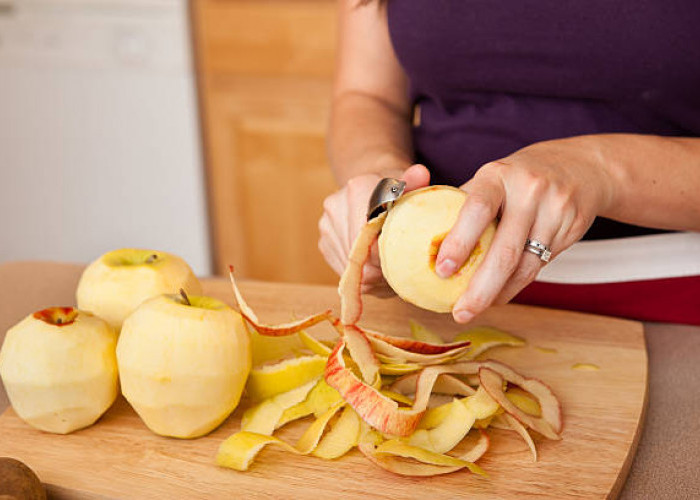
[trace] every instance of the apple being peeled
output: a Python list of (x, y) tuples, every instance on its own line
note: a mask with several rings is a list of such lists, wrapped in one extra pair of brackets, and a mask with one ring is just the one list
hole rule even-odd
[(225, 304), (213, 298), (182, 295), (163, 295), (147, 300), (124, 322), (117, 348), (117, 356), (123, 394), (145, 423), (156, 434), (181, 438), (193, 438), (206, 434), (218, 426), (237, 406), (251, 367), (251, 353), (249, 335), (241, 315)]
[(15, 412), (30, 425), (44, 431), (63, 434), (91, 425), (109, 408), (116, 398), (118, 390), (118, 378), (115, 352), (118, 335), (106, 322), (91, 314), (73, 308), (53, 307), (28, 316), (8, 331), (0, 355), (0, 374)]
[(492, 222), (485, 230), (465, 264), (452, 276), (446, 279), (440, 278), (435, 271), (435, 263), (441, 243), (456, 221), (467, 195), (464, 191), (450, 186), (431, 186), (408, 193), (400, 198), (388, 213), (378, 240), (381, 265), (384, 276), (391, 287), (401, 298), (422, 308), (437, 312), (450, 312), (459, 297), (466, 289), (474, 273), (483, 260), (495, 233), (496, 223)]
[(175, 255), (160, 251), (124, 248), (106, 253), (90, 264), (83, 273), (77, 289), (77, 304), (80, 309), (90, 311), (105, 320), (119, 332), (124, 320), (130, 314), (145, 300), (158, 295), (176, 293), (183, 288), (186, 293), (196, 295), (202, 292), (201, 285), (188, 264), (181, 258)]

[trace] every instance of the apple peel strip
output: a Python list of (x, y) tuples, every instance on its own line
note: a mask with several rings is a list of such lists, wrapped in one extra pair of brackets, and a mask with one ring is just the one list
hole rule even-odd
[[(377, 350), (386, 349), (386, 344), (404, 352), (426, 355), (438, 355), (453, 354), (458, 349), (469, 347), (471, 342), (466, 340), (449, 343), (440, 343), (440, 344), (425, 342), (409, 338), (388, 335), (366, 329), (363, 329), (366, 335), (372, 340)], [(386, 354), (392, 355), (396, 350), (388, 350)]]
[(444, 340), (437, 334), (423, 325), (413, 320), (409, 320), (411, 335), (415, 340), (432, 344), (445, 344)]
[(358, 444), (361, 427), (361, 420), (354, 410), (348, 405), (346, 405), (337, 421), (324, 436), (313, 451), (312, 454), (317, 457), (329, 460), (338, 458), (344, 455)]
[[(464, 375), (477, 374), (482, 364), (482, 362), (472, 361), (443, 365), (439, 365), (440, 375), (433, 388), (433, 392), (453, 395), (463, 392), (473, 395), (476, 391), (467, 384), (449, 375), (458, 374)], [(406, 375), (396, 380), (391, 386), (391, 390), (404, 394), (416, 393), (421, 372)], [(434, 366), (433, 369), (438, 368)]]
[(317, 383), (319, 379), (315, 379), (294, 389), (277, 395), (264, 401), (257, 405), (246, 410), (242, 418), (241, 425), (241, 430), (243, 431), (266, 435), (272, 435), (285, 411), (305, 400), (309, 393)]
[(237, 285), (234, 276), (233, 266), (229, 266), (229, 275), (233, 291), (240, 310), (240, 313), (246, 320), (259, 334), (267, 336), (282, 336), (291, 335), (322, 322), (332, 320), (332, 310), (328, 310), (286, 323), (278, 324), (275, 325), (262, 323), (250, 306), (246, 302)]
[(262, 365), (251, 370), (246, 385), (246, 395), (254, 400), (264, 400), (289, 391), (321, 376), (325, 372), (326, 358), (318, 355), (309, 355), (286, 359), (274, 364)]
[(311, 390), (305, 400), (285, 410), (276, 425), (276, 430), (291, 422), (308, 416), (313, 415), (318, 418), (330, 408), (342, 400), (338, 392), (326, 384), (325, 380), (321, 379), (316, 384)]
[(373, 242), (381, 231), (386, 217), (386, 211), (366, 223), (361, 229), (354, 242), (348, 256), (348, 262), (340, 280), (338, 290), (340, 298), (341, 313), (340, 318), (343, 325), (356, 324), (362, 314), (361, 285), (363, 268), (369, 256)]
[[(463, 465), (452, 466), (438, 465), (417, 461), (408, 461), (400, 457), (406, 449), (397, 454), (391, 445), (385, 446), (383, 452), (377, 453), (377, 445), (381, 446), (381, 437), (379, 433), (371, 429), (365, 424), (364, 429), (357, 448), (374, 464), (392, 473), (405, 476), (424, 477), (451, 473), (464, 469)], [(490, 442), (488, 435), (480, 430), (480, 438), (469, 450), (459, 457), (450, 457), (472, 464), (481, 458), (489, 448)], [(425, 459), (426, 455), (419, 452), (419, 456)], [(482, 472), (480, 468), (477, 469)]]
[(465, 355), (465, 359), (472, 360), (492, 348), (503, 346), (520, 347), (526, 344), (525, 340), (496, 328), (487, 326), (477, 326), (455, 336), (455, 341), (470, 341), (472, 347), (470, 351)]
[[(561, 408), (559, 402), (549, 388), (543, 383), (536, 379), (527, 379), (501, 363), (490, 361), (480, 368), (479, 373), (481, 385), (498, 404), (510, 415), (523, 424), (550, 439), (557, 440), (561, 439)], [(503, 388), (504, 381), (512, 383), (519, 386), (532, 394), (538, 401), (542, 410), (542, 417), (535, 417), (526, 413), (508, 399)]]
[(220, 445), (216, 459), (218, 465), (241, 471), (246, 471), (259, 452), (268, 444), (274, 444), (280, 446), (287, 451), (303, 455), (308, 455), (316, 448), (331, 418), (343, 407), (346, 403), (337, 403), (308, 427), (297, 443), (293, 446), (276, 437), (244, 431), (233, 434)]
[(510, 415), (506, 413), (504, 417), (511, 429), (521, 436), (529, 448), (532, 454), (533, 462), (537, 462), (538, 458), (537, 451), (535, 444), (532, 438), (523, 424), (522, 424), (516, 419)]
[(476, 419), (473, 411), (459, 399), (456, 399), (447, 405), (447, 411), (442, 416), (442, 421), (437, 425), (429, 429), (418, 429), (407, 438), (405, 442), (410, 445), (419, 447), (431, 452), (442, 454), (451, 450), (461, 442), (472, 428)]
[[(397, 402), (382, 394), (375, 388), (359, 379), (345, 364), (343, 353), (346, 347), (345, 337), (341, 337), (338, 341), (326, 364), (325, 379), (328, 384), (337, 390), (345, 401), (352, 406), (361, 418), (374, 428), (385, 434), (396, 436), (408, 436), (415, 430), (422, 416), (426, 411), (433, 386), (441, 373), (449, 373), (454, 369), (454, 365), (431, 366), (422, 370), (416, 379), (416, 384), (414, 405), (410, 408), (400, 408)], [(354, 360), (360, 364), (363, 360)]]
[(384, 442), (375, 449), (375, 454), (379, 455), (386, 454), (406, 458), (411, 458), (427, 464), (461, 468), (468, 468), (472, 473), (485, 476), (486, 472), (474, 463), (465, 461), (460, 458), (434, 452), (415, 446), (410, 445), (398, 440), (393, 439)]

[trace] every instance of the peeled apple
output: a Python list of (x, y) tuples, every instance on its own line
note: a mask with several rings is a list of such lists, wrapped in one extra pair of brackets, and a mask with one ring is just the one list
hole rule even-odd
[(68, 307), (55, 307), (36, 312), (28, 316), (8, 331), (0, 355), (0, 373), (12, 405), (19, 417), (32, 426), (43, 431), (64, 434), (92, 425), (114, 402), (118, 391), (118, 377), (115, 353), (117, 334), (106, 322), (91, 314)]
[(183, 297), (172, 295), (162, 295), (146, 301), (124, 322), (117, 348), (117, 354), (123, 394), (149, 428), (157, 434), (181, 438), (193, 438), (206, 434), (218, 426), (238, 405), (251, 365), (250, 340), (241, 315), (225, 304), (213, 298), (197, 296)]
[(192, 295), (201, 294), (201, 285), (188, 264), (180, 257), (166, 252), (144, 249), (123, 248), (109, 252), (101, 256), (89, 265), (82, 274), (76, 293), (78, 308), (92, 312), (102, 318), (118, 331), (121, 327), (124, 320), (144, 301), (156, 295), (177, 293), (181, 289)]
[(496, 223), (492, 222), (485, 230), (465, 264), (452, 276), (446, 279), (440, 278), (435, 271), (435, 262), (441, 243), (456, 221), (467, 195), (464, 191), (450, 186), (431, 186), (405, 194), (397, 201), (387, 215), (378, 240), (381, 265), (384, 276), (391, 287), (401, 298), (422, 308), (441, 313), (450, 312), (459, 297), (466, 289), (474, 273), (483, 260), (495, 233)]

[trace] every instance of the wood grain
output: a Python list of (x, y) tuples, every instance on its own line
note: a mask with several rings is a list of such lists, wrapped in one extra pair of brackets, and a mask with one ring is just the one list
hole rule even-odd
[[(249, 472), (243, 473), (218, 468), (212, 463), (220, 441), (238, 429), (242, 406), (218, 429), (204, 438), (188, 441), (158, 437), (149, 432), (124, 400), (120, 399), (95, 426), (66, 436), (51, 435), (34, 430), (20, 421), (10, 409), (0, 417), (0, 455), (13, 456), (29, 464), (57, 495), (63, 498), (208, 498), (229, 497), (252, 498), (318, 498), (320, 489), (324, 496), (338, 498), (408, 499), (429, 493), (431, 500), (467, 496), (471, 498), (598, 498), (615, 497), (624, 479), (635, 450), (646, 400), (647, 360), (641, 324), (604, 317), (512, 305), (490, 309), (479, 322), (501, 327), (528, 340), (527, 347), (503, 348), (490, 352), (490, 356), (511, 364), (526, 375), (540, 378), (549, 384), (561, 400), (564, 413), (563, 441), (537, 440), (541, 460), (533, 464), (526, 446), (513, 434), (501, 431), (492, 435), (492, 448), (480, 463), (490, 475), (486, 480), (461, 472), (441, 477), (416, 479), (397, 477), (370, 464), (356, 451), (334, 462), (288, 454), (274, 449), (264, 450)], [(263, 319), (286, 320), (293, 314), (310, 313), (329, 306), (337, 308), (336, 291), (330, 287), (247, 282), (242, 288)], [(460, 329), (447, 317), (421, 311), (397, 300), (369, 299), (366, 305), (363, 324), (395, 334), (406, 333), (408, 318), (413, 318), (440, 332), (447, 340)], [(205, 283), (206, 292), (230, 302), (232, 296), (225, 280), (212, 280)], [(595, 363), (601, 370), (588, 372), (571, 370), (573, 363)], [(323, 326), (314, 332), (320, 336), (331, 335)], [(556, 348), (556, 353), (541, 352), (537, 347)], [(299, 426), (287, 435), (298, 436), (301, 430)]]
[(330, 109), (331, 85), (335, 47), (335, 2), (328, 0), (225, 0), (194, 0), (192, 4), (194, 41), (201, 107), (211, 229), (216, 273), (224, 274), (232, 263), (243, 277), (281, 281), (332, 284), (338, 280), (317, 249), (317, 224), (322, 212), (322, 200), (336, 188), (326, 157), (325, 138)]

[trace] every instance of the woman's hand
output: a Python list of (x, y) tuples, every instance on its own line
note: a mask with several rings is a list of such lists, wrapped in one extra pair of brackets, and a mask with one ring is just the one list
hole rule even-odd
[(501, 160), (483, 165), (472, 180), (460, 187), (469, 194), (457, 221), (442, 244), (436, 262), (436, 271), (442, 277), (448, 277), (461, 267), (489, 222), (500, 215), (500, 222), (491, 247), (464, 294), (460, 297), (453, 309), (453, 317), (460, 323), (467, 322), (494, 303), (506, 303), (535, 278), (544, 264), (538, 256), (523, 250), (527, 239), (536, 239), (550, 247), (554, 257), (580, 239), (590, 226), (597, 215), (606, 211), (614, 195), (613, 181), (593, 148), (589, 148), (585, 137), (535, 143)]
[[(349, 253), (356, 236), (366, 221), (366, 213), (370, 195), (382, 177), (375, 174), (367, 174), (351, 178), (345, 186), (324, 200), (324, 212), (319, 222), (320, 236), (318, 246), (328, 264), (341, 276), (347, 263)], [(375, 242), (368, 262), (363, 269), (362, 282), (362, 293), (387, 289), (381, 270), (378, 257), (376, 242)], [(406, 182), (406, 192), (429, 185), (430, 176), (428, 171), (423, 165), (414, 165), (403, 172), (400, 178)]]

